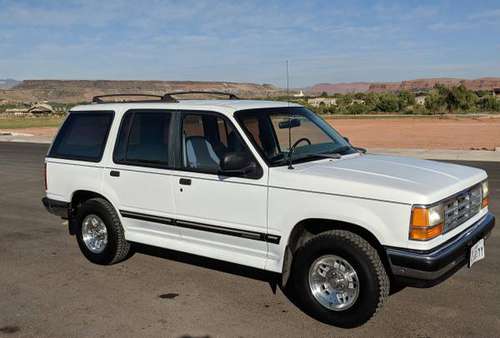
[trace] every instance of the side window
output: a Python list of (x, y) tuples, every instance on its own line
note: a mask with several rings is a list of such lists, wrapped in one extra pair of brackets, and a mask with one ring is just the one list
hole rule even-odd
[(113, 159), (117, 163), (150, 166), (169, 167), (169, 142), (171, 115), (170, 113), (157, 111), (159, 112), (130, 112), (125, 115), (122, 121)]
[[(256, 115), (240, 116), (241, 125), (242, 125), (258, 148), (263, 150), (266, 157), (271, 158), (279, 154), (280, 150), (278, 140), (279, 136), (276, 133), (273, 127), (273, 121), (265, 114), (261, 114), (261, 116)], [(288, 137), (287, 133), (286, 137)]]
[(224, 155), (229, 152), (247, 151), (239, 135), (226, 120), (221, 117), (210, 114), (200, 114), (192, 113), (184, 115), (182, 122), (182, 149), (183, 167), (187, 169), (191, 169), (203, 172), (216, 173), (220, 170), (220, 162)]
[(80, 160), (84, 161), (99, 162), (103, 154), (114, 113), (112, 112), (71, 112), (61, 128), (52, 146), (48, 156), (51, 157)]
[(260, 135), (259, 120), (256, 116), (246, 116), (241, 119), (245, 127), (250, 134), (252, 138), (259, 147), (262, 147), (262, 143)]

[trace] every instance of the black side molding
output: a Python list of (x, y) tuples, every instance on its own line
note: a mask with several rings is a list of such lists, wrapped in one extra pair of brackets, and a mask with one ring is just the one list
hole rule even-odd
[(122, 217), (157, 223), (203, 231), (244, 238), (251, 240), (262, 241), (274, 244), (279, 244), (280, 240), (280, 236), (246, 230), (236, 229), (220, 226), (188, 221), (162, 217), (140, 213), (122, 210), (119, 211)]
[(42, 197), (42, 202), (48, 212), (65, 219), (68, 219), (68, 214), (70, 207), (70, 203), (51, 199), (44, 197), (43, 199)]

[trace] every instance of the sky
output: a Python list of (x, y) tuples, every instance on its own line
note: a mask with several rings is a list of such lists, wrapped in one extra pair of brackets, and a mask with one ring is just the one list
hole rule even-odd
[(0, 0), (0, 78), (31, 79), (203, 80), (266, 83), (282, 86), (286, 83), (285, 62), (289, 59), (290, 87), (303, 87), (322, 82), (389, 81), (431, 77), (450, 77), (473, 78), (500, 75), (500, 1), (425, 0), (415, 1), (319, 1), (272, 0), (260, 1), (160, 0), (126, 1), (108, 0), (12, 1)]

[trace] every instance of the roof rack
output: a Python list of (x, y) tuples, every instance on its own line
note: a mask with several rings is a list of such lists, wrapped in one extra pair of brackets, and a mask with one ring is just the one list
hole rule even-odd
[(239, 100), (240, 98), (234, 94), (232, 93), (217, 91), (178, 91), (180, 92), (175, 92), (167, 93), (163, 96), (167, 96), (172, 97), (172, 95), (177, 96), (175, 95), (180, 95), (199, 94), (218, 95), (223, 95), (228, 96), (230, 100)]
[[(149, 97), (154, 98), (162, 102), (168, 102), (172, 103), (179, 102), (173, 98), (169, 95), (168, 94), (161, 96), (163, 95), (143, 94), (136, 93), (132, 93), (130, 94), (110, 94), (104, 95), (94, 96), (92, 100), (93, 103), (104, 103), (106, 102), (101, 99), (111, 97)], [(154, 102), (157, 100), (152, 100), (142, 101), (136, 100), (138, 101), (121, 101), (124, 102)]]
[(230, 100), (237, 100), (241, 99), (234, 94), (225, 92), (213, 91), (181, 91), (177, 92), (167, 93), (163, 95), (143, 94), (138, 93), (122, 94), (110, 94), (94, 96), (91, 103), (106, 103), (101, 99), (112, 97), (148, 97), (156, 99), (154, 100), (148, 100), (144, 101), (140, 100), (128, 101), (120, 101), (123, 102), (156, 102), (156, 100), (162, 102), (175, 103), (179, 102), (173, 96), (181, 95), (198, 94), (219, 95), (223, 95), (228, 96)]

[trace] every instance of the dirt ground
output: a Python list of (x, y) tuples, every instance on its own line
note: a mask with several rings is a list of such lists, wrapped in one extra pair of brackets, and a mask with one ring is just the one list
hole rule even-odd
[(500, 117), (464, 118), (403, 118), (381, 119), (327, 119), (342, 135), (347, 136), (353, 145), (369, 148), (407, 148), (430, 149), (460, 149), (464, 150), (477, 149), (484, 149), (493, 150), (500, 145)]
[(6, 129), (0, 129), (1, 132), (10, 132), (22, 134), (27, 134), (35, 136), (39, 136), (52, 138), (54, 136), (58, 129), (57, 127), (34, 127), (30, 128), (26, 128)]
[[(354, 145), (369, 148), (408, 148), (431, 149), (460, 149), (464, 150), (477, 149), (484, 149), (493, 150), (500, 145), (500, 116), (495, 117), (454, 117), (438, 118), (434, 117), (424, 118), (353, 119), (327, 119), (342, 135), (347, 136)], [(56, 132), (58, 128), (48, 127), (36, 127), (11, 130), (17, 133), (27, 133), (35, 136), (52, 137)]]

